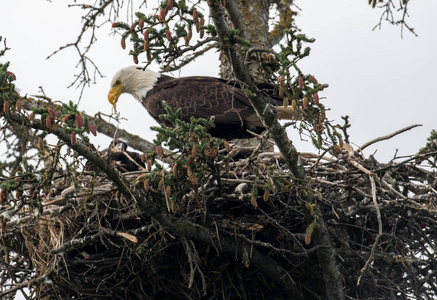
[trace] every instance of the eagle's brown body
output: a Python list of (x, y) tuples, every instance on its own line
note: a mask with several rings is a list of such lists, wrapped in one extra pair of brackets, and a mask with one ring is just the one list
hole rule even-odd
[[(215, 127), (209, 131), (213, 136), (228, 139), (253, 137), (247, 130), (259, 133), (266, 129), (253, 108), (248, 98), (237, 82), (212, 77), (198, 76), (175, 78), (157, 73), (149, 70), (143, 70), (133, 67), (129, 67), (119, 71), (114, 77), (110, 93), (110, 102), (115, 103), (120, 93), (126, 92), (131, 94), (142, 103), (152, 117), (159, 122), (165, 122), (158, 116), (166, 113), (160, 101), (165, 100), (174, 111), (178, 108), (182, 108), (181, 119), (189, 123), (191, 117), (208, 119), (215, 115)], [(279, 108), (283, 105), (283, 99), (273, 93), (273, 85), (262, 83), (257, 85), (265, 94), (265, 100)], [(298, 119), (297, 113), (283, 107), (279, 111), (279, 117), (287, 119)]]
[[(235, 82), (227, 82), (219, 78), (198, 76), (175, 78), (168, 76), (162, 75), (156, 83), (153, 89), (148, 92), (142, 103), (152, 117), (159, 122), (164, 122), (158, 116), (165, 113), (160, 101), (165, 100), (168, 105), (174, 110), (182, 108), (181, 119), (189, 123), (191, 116), (208, 119), (212, 116), (215, 116), (215, 127), (209, 131), (214, 136), (227, 139), (253, 137), (246, 129), (259, 133), (265, 129), (260, 122), (248, 98)], [(274, 98), (265, 98), (276, 105), (282, 105), (282, 100), (276, 97)]]

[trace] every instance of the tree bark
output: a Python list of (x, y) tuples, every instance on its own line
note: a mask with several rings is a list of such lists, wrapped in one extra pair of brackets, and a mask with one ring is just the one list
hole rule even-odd
[[(241, 37), (251, 42), (252, 46), (261, 49), (271, 49), (271, 44), (269, 40), (269, 18), (270, 0), (249, 1), (237, 0), (230, 0), (226, 2), (226, 22), (235, 29), (239, 30)], [(269, 76), (263, 71), (260, 60), (250, 58), (246, 63), (247, 68), (253, 78), (260, 81), (267, 81)], [(221, 62), (220, 69), (220, 77), (228, 79), (235, 78), (232, 65), (228, 57), (228, 53), (222, 50), (220, 57)], [(234, 140), (233, 144), (242, 147), (256, 148), (259, 144), (259, 139), (255, 137), (246, 139)], [(274, 146), (268, 143), (263, 146), (263, 151), (272, 152)]]
[[(271, 44), (269, 40), (269, 17), (270, 1), (264, 0), (253, 1), (231, 0), (226, 2), (227, 20), (228, 24), (232, 24), (232, 27), (240, 31), (240, 36), (245, 39), (251, 42), (253, 47), (260, 48), (271, 49)], [(258, 61), (254, 60), (250, 60), (247, 65), (250, 73), (253, 78), (264, 82), (267, 79), (264, 73), (260, 72), (260, 65)], [(227, 58), (227, 54), (222, 51), (221, 56), (221, 73), (222, 78), (233, 78), (234, 76), (230, 62)]]

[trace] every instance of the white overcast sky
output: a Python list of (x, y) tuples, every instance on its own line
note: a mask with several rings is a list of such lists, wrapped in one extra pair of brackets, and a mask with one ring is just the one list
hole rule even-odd
[[(342, 124), (341, 115), (349, 115), (352, 126), (349, 132), (353, 143), (360, 145), (374, 138), (391, 133), (409, 125), (419, 123), (424, 125), (387, 141), (380, 142), (365, 150), (368, 156), (377, 150), (376, 158), (383, 162), (390, 160), (399, 148), (398, 155), (414, 154), (424, 145), (431, 130), (437, 128), (436, 114), (437, 108), (434, 88), (437, 84), (437, 19), (435, 15), (437, 4), (436, 0), (411, 1), (409, 24), (417, 30), (418, 38), (406, 31), (401, 39), (400, 28), (384, 23), (382, 29), (371, 30), (379, 20), (381, 11), (370, 7), (367, 0), (340, 0), (336, 1), (314, 0), (299, 1), (295, 3), (302, 9), (296, 23), (306, 35), (317, 39), (312, 46), (312, 54), (299, 65), (304, 73), (314, 74), (319, 82), (327, 83), (331, 86), (320, 94), (326, 107), (332, 108), (327, 116)], [(68, 8), (67, 1), (23, 0), (1, 1), (0, 35), (7, 39), (7, 45), (10, 49), (1, 61), (11, 60), (10, 70), (17, 75), (17, 85), (23, 93), (36, 94), (42, 85), (46, 95), (60, 101), (78, 100), (79, 90), (67, 87), (73, 79), (78, 58), (73, 48), (62, 51), (49, 60), (45, 58), (61, 46), (74, 41), (80, 32), (82, 11), (78, 7)], [(112, 35), (111, 23), (106, 23), (98, 30), (98, 40), (89, 55), (107, 78), (97, 78), (97, 82), (86, 89), (79, 107), (91, 115), (100, 111), (110, 115), (111, 107), (107, 100), (107, 93), (112, 76), (118, 69), (132, 64), (132, 58), (128, 55), (129, 43), (126, 50), (121, 49), (119, 35)], [(119, 126), (150, 140), (156, 135), (148, 128), (156, 123), (130, 95), (122, 95), (117, 108), (126, 119)], [(183, 70), (181, 75), (201, 75), (218, 76), (218, 61), (212, 52), (209, 56), (199, 59), (191, 66)], [(295, 143), (299, 151), (317, 151), (308, 143), (302, 143), (295, 132), (289, 129), (289, 136)], [(91, 141), (105, 148), (109, 139), (98, 137)], [(125, 21), (126, 14), (122, 14), (121, 20)], [(140, 62), (146, 58), (140, 57)]]

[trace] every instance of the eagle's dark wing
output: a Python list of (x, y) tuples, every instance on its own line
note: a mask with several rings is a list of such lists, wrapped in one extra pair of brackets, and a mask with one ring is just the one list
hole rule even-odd
[(257, 129), (254, 125), (254, 120), (257, 119), (256, 114), (247, 97), (237, 84), (220, 79), (211, 77), (190, 77), (174, 78), (163, 75), (158, 81), (152, 90), (151, 89), (143, 100), (143, 104), (153, 118), (160, 122), (159, 115), (165, 113), (160, 101), (165, 100), (170, 107), (174, 110), (182, 108), (181, 120), (190, 121), (191, 116), (208, 119), (214, 115), (216, 127), (209, 131), (215, 136), (226, 138), (236, 138), (249, 137), (250, 135), (246, 132), (246, 128), (259, 132), (261, 128)]

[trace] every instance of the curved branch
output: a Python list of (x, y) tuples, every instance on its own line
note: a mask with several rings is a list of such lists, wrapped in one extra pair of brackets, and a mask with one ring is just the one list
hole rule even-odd
[(369, 146), (377, 142), (389, 139), (397, 135), (414, 128), (417, 127), (422, 126), (422, 124), (413, 124), (415, 125), (411, 125), (387, 135), (380, 137), (379, 137), (368, 142), (367, 142), (360, 147), (360, 150), (363, 150)]
[(376, 237), (373, 245), (371, 249), (369, 257), (364, 266), (361, 270), (361, 273), (357, 281), (357, 285), (361, 285), (360, 284), (361, 279), (368, 267), (371, 262), (373, 261), (375, 250), (379, 243), (379, 241), (382, 235), (382, 226), (381, 215), (380, 211), (376, 197), (376, 188), (375, 181), (372, 173), (369, 177), (371, 183), (372, 193), (372, 198), (373, 202), (376, 212), (378, 224), (378, 233)]

